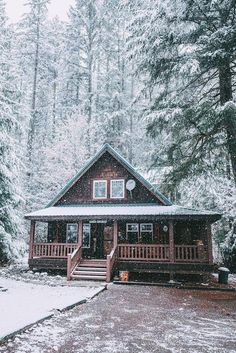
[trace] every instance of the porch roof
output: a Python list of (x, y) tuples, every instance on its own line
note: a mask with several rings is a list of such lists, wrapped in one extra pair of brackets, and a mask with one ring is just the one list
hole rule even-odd
[(154, 204), (122, 205), (113, 204), (105, 205), (87, 205), (61, 206), (54, 206), (42, 209), (25, 215), (26, 219), (42, 221), (63, 220), (93, 219), (154, 219), (190, 219), (200, 219), (207, 218), (213, 222), (220, 219), (221, 215), (222, 214), (206, 210), (201, 210), (188, 208), (176, 205), (166, 206), (152, 205)]

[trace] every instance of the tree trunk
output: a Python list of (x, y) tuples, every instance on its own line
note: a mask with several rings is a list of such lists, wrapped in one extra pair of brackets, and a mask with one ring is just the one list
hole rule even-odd
[[(224, 116), (224, 126), (226, 131), (227, 137), (227, 146), (232, 168), (233, 176), (236, 184), (236, 117), (234, 108), (230, 112), (230, 109), (226, 109)], [(232, 94), (232, 75), (229, 60), (225, 64), (219, 67), (220, 94), (220, 102), (222, 106), (233, 99)]]
[(34, 139), (35, 130), (36, 110), (36, 106), (37, 86), (38, 71), (39, 57), (39, 39), (40, 33), (39, 35), (40, 30), (39, 19), (39, 14), (40, 10), (38, 8), (38, 13), (36, 39), (35, 51), (34, 66), (33, 87), (32, 97), (31, 112), (30, 122), (29, 126), (28, 143), (28, 150), (29, 162), (31, 162), (32, 156), (33, 141)]

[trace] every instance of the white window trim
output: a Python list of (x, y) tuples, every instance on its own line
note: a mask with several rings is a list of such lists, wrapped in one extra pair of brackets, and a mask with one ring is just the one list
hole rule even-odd
[[(93, 180), (93, 199), (107, 199), (107, 180), (103, 179), (96, 179), (98, 180)], [(101, 182), (105, 183), (105, 196), (103, 197), (96, 197), (95, 194), (95, 184), (99, 182)]]
[(84, 223), (83, 226), (85, 225), (89, 225), (89, 246), (83, 246), (83, 238), (84, 240), (83, 234), (84, 234), (82, 231), (82, 248), (86, 248), (87, 249), (91, 247), (91, 224), (89, 223)]
[[(125, 180), (123, 179), (111, 179), (110, 182), (110, 198), (113, 199), (124, 199), (125, 197)], [(117, 182), (115, 181), (122, 181), (123, 185), (123, 196), (119, 197), (115, 196), (112, 196), (112, 188), (113, 190), (112, 186), (113, 182)]]
[[(128, 240), (128, 232), (137, 232), (138, 234), (138, 241), (140, 237), (139, 232), (139, 224), (137, 223), (126, 223), (126, 240)], [(131, 225), (135, 225), (133, 224), (137, 225), (137, 230), (128, 230), (128, 226)]]
[(68, 242), (68, 230), (69, 226), (73, 225), (74, 226), (75, 224), (76, 228), (76, 242), (75, 243), (79, 242), (78, 241), (78, 224), (76, 223), (67, 223), (66, 226), (66, 242)]
[[(147, 232), (151, 233), (152, 237), (152, 242), (153, 240), (153, 223), (140, 223), (140, 238), (142, 236), (142, 232)], [(142, 229), (141, 231), (142, 225), (151, 225), (151, 230), (142, 231)]]

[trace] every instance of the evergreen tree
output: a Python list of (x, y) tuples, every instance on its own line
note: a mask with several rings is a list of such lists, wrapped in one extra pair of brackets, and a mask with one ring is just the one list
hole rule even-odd
[(17, 148), (18, 142), (16, 136), (20, 127), (19, 122), (19, 106), (18, 102), (20, 94), (15, 78), (12, 73), (15, 72), (13, 57), (12, 42), (13, 33), (6, 23), (5, 6), (4, 2), (0, 0), (0, 89), (0, 263), (9, 261), (12, 257), (17, 255), (14, 249), (13, 240), (17, 238), (17, 234), (20, 229), (20, 223), (19, 212), (17, 208), (20, 201), (20, 193), (17, 178), (20, 178), (19, 167), (19, 158)]
[(236, 132), (234, 95), (234, 74), (236, 23), (235, 14), (235, 1), (223, 1), (187, 0), (158, 2), (150, 0), (144, 4), (137, 1), (136, 6), (132, 5), (130, 11), (135, 15), (129, 26), (130, 34), (128, 44), (131, 56), (136, 58), (138, 64), (136, 68), (146, 76), (147, 84), (147, 90), (151, 88), (152, 108), (147, 114), (149, 121), (148, 131), (154, 138), (162, 132), (166, 143), (161, 147), (166, 158), (166, 164), (173, 167), (172, 171), (169, 176), (172, 183), (176, 184), (189, 175), (199, 173), (205, 169), (218, 167), (223, 174), (229, 172), (236, 181)]

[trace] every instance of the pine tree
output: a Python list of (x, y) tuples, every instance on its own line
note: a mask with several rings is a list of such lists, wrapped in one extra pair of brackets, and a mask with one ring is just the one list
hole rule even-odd
[(188, 175), (201, 173), (202, 169), (217, 166), (223, 173), (228, 167), (228, 160), (230, 160), (231, 174), (236, 181), (236, 140), (235, 105), (233, 101), (234, 87), (234, 74), (236, 23), (234, 14), (236, 5), (234, 1), (222, 1), (188, 0), (157, 2), (151, 0), (143, 4), (137, 1), (136, 7), (131, 5), (131, 12), (135, 15), (129, 26), (130, 34), (128, 43), (131, 56), (136, 58), (138, 63), (138, 70), (146, 76), (147, 85), (152, 91), (152, 108), (147, 115), (149, 119), (149, 133), (154, 138), (162, 132), (166, 143), (162, 147), (166, 156), (166, 164), (171, 165), (173, 170), (170, 176), (173, 183), (177, 183)]
[(20, 94), (15, 77), (13, 76), (14, 70), (12, 43), (13, 32), (6, 24), (5, 6), (4, 2), (0, 0), (0, 89), (0, 263), (10, 261), (15, 254), (13, 241), (17, 236), (20, 228), (19, 213), (17, 208), (20, 200), (17, 178), (20, 178), (19, 168), (19, 157), (17, 153), (17, 146), (19, 142), (16, 137), (17, 132), (20, 128), (19, 121), (19, 112), (20, 110), (18, 102)]

